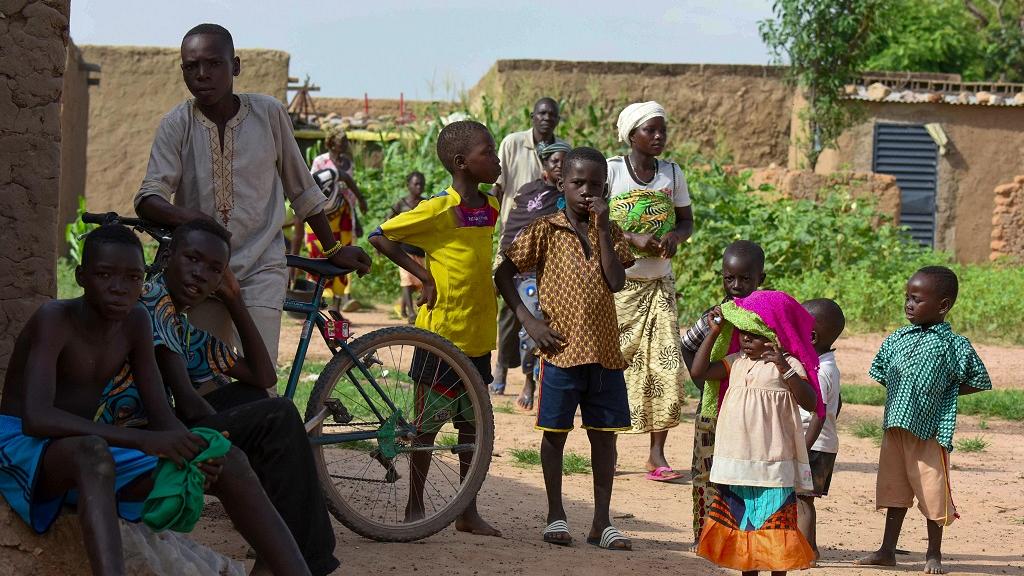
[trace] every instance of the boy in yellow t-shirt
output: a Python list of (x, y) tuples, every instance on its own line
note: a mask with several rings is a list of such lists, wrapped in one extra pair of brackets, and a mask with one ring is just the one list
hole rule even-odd
[[(445, 126), (438, 136), (437, 155), (454, 181), (446, 190), (420, 203), (412, 210), (389, 219), (370, 235), (370, 243), (385, 256), (418, 278), (422, 284), (416, 326), (436, 333), (450, 340), (469, 357), (480, 373), (485, 384), (491, 382), (490, 355), (495, 346), (497, 334), (497, 309), (491, 274), (493, 230), (498, 217), (499, 204), (495, 198), (479, 191), (479, 184), (496, 182), (501, 170), (493, 138), (485, 126), (474, 121), (458, 121)], [(424, 516), (423, 486), (430, 460), (428, 452), (414, 452), (411, 464), (410, 498), (406, 511), (406, 521), (416, 521)], [(456, 529), (474, 534), (500, 536), (500, 532), (480, 517), (474, 500), (456, 521)], [(424, 367), (436, 358), (418, 350), (413, 359), (412, 373), (435, 372)], [(402, 249), (403, 243), (423, 249), (426, 254), (426, 265), (421, 265)], [(472, 422), (461, 419), (456, 424), (460, 437), (476, 433)], [(432, 443), (437, 430), (425, 430), (417, 442)], [(462, 413), (457, 406), (452, 406), (454, 414)]]

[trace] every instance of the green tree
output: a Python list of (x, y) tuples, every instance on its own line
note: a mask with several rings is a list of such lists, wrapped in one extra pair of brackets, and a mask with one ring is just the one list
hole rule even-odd
[(1016, 82), (1024, 81), (1024, 0), (964, 0), (964, 6), (976, 22), (982, 48), (982, 75), (977, 80), (998, 80)]
[(887, 5), (887, 0), (776, 0), (773, 4), (774, 19), (761, 21), (759, 27), (761, 37), (771, 52), (773, 63), (788, 63), (787, 76), (803, 89), (809, 104), (801, 114), (806, 136), (797, 139), (797, 144), (813, 167), (823, 148), (834, 148), (840, 134), (856, 120), (858, 108), (842, 101), (844, 85), (851, 81), (875, 52), (877, 40), (876, 28)]
[(893, 0), (878, 30), (878, 50), (865, 64), (866, 69), (872, 70), (956, 73), (969, 77), (983, 74), (983, 50), (976, 21), (967, 10), (961, 0)]

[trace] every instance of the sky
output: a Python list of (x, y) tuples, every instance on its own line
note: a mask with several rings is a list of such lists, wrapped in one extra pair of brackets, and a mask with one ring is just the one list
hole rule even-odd
[(628, 0), (447, 0), (443, 1), (361, 0), (316, 1), (312, 0), (159, 0), (71, 0), (71, 35), (76, 44), (178, 46), (184, 33), (198, 22), (215, 22), (231, 30), (237, 48), (272, 48), (290, 52), (290, 75), (303, 78), (308, 74), (323, 96), (397, 98), (401, 92), (408, 99), (453, 99), (473, 86), (497, 59), (538, 58), (568, 60), (703, 63), (767, 64), (770, 57), (757, 32), (757, 22), (771, 16), (771, 0), (690, 0), (637, 2)]

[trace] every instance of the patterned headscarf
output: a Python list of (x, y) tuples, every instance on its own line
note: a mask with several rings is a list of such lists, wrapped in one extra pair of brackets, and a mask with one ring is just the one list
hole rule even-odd
[(552, 155), (558, 152), (562, 152), (569, 153), (572, 149), (567, 143), (556, 141), (550, 144), (538, 143), (536, 146), (538, 156), (542, 161), (547, 159)]
[(654, 101), (638, 103), (631, 104), (624, 108), (618, 117), (617, 124), (618, 140), (627, 144), (629, 141), (629, 134), (635, 129), (652, 118), (661, 117), (667, 120), (667, 116), (665, 110), (661, 105)]

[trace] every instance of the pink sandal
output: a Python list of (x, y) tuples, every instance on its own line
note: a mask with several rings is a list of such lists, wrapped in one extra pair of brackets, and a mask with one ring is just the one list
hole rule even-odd
[(675, 480), (683, 477), (683, 474), (674, 471), (671, 467), (658, 467), (654, 470), (646, 474), (645, 478), (648, 480), (660, 482), (665, 482)]

